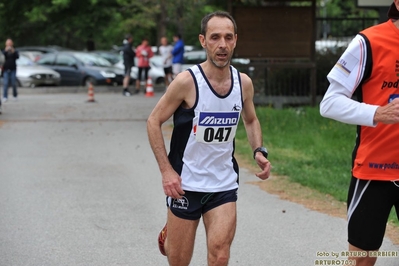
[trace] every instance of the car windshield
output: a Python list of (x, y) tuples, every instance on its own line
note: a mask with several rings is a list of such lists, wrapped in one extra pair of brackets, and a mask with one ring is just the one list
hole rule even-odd
[(79, 53), (74, 53), (73, 55), (82, 62), (86, 65), (95, 66), (109, 67), (113, 65), (110, 62), (103, 58), (99, 56), (93, 54)]
[(16, 64), (19, 66), (28, 66), (35, 65), (35, 63), (28, 58), (24, 56), (21, 56), (17, 59)]
[(111, 63), (111, 64), (115, 64), (119, 62), (122, 58), (122, 56), (121, 55), (116, 53), (98, 52), (94, 52), (94, 54), (99, 56), (105, 59)]

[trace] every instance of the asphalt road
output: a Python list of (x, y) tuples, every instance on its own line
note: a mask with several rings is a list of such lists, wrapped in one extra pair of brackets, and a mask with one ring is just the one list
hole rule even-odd
[[(0, 117), (0, 266), (106, 266), (121, 265), (138, 266), (145, 265), (158, 266), (167, 265), (166, 258), (159, 253), (157, 245), (157, 236), (166, 219), (166, 209), (159, 170), (147, 140), (146, 129), (146, 119), (162, 93), (156, 90), (155, 97), (145, 97), (144, 94), (127, 97), (104, 90), (95, 94), (96, 103), (86, 103), (87, 94), (80, 89), (65, 90), (61, 93), (50, 90), (29, 89), (20, 91), (19, 101), (3, 103), (3, 113)], [(346, 250), (346, 220), (310, 210), (298, 204), (282, 200), (247, 182), (259, 180), (251, 173), (242, 167), (238, 206), (238, 225), (235, 240), (232, 247), (230, 265), (248, 265), (301, 266), (342, 264), (346, 258), (340, 253)], [(200, 223), (194, 254), (191, 265), (206, 265), (205, 231)], [(399, 264), (399, 256), (379, 259), (377, 266), (393, 266)], [(382, 251), (399, 251), (398, 247), (385, 238)]]

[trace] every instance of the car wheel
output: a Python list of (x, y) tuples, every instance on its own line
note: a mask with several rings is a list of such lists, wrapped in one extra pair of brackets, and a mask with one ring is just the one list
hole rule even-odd
[(84, 85), (87, 86), (91, 85), (90, 84), (94, 85), (96, 84), (96, 80), (92, 77), (86, 77), (84, 81)]

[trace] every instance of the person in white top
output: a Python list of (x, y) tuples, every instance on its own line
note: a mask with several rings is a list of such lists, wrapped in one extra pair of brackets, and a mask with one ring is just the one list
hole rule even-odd
[(172, 62), (173, 54), (172, 56), (173, 46), (168, 44), (168, 40), (166, 37), (162, 37), (160, 41), (161, 41), (161, 45), (159, 48), (159, 54), (161, 55), (162, 59), (165, 76), (165, 84), (166, 88), (168, 87), (173, 78), (172, 71)]
[[(202, 20), (199, 41), (207, 53), (206, 61), (178, 74), (151, 113), (147, 121), (147, 130), (150, 144), (158, 164), (162, 177), (163, 190), (166, 196), (167, 214), (167, 222), (158, 237), (158, 243), (161, 254), (166, 255), (170, 265), (189, 265), (193, 254), (196, 231), (202, 216), (206, 231), (208, 255), (206, 265), (228, 265), (230, 254), (230, 247), (234, 238), (236, 227), (236, 206), (238, 186), (238, 166), (234, 156), (234, 138), (238, 120), (242, 117), (250, 145), (254, 152), (254, 158), (261, 170), (255, 175), (263, 180), (269, 178), (271, 165), (267, 158), (267, 150), (262, 146), (263, 138), (259, 121), (256, 115), (253, 101), (254, 91), (251, 79), (245, 74), (240, 73), (230, 65), (237, 38), (237, 26), (230, 14), (221, 10), (207, 15)], [(161, 125), (173, 115), (174, 124), (169, 155), (167, 154)]]

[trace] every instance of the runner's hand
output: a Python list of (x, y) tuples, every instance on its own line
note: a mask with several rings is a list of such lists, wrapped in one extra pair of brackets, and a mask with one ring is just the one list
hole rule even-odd
[(380, 122), (386, 124), (390, 124), (399, 123), (399, 99), (395, 98), (397, 99), (394, 99), (388, 104), (384, 106), (381, 106), (377, 108), (374, 116), (374, 123), (376, 123)]
[(271, 168), (271, 164), (262, 154), (258, 153), (257, 153), (255, 157), (255, 159), (258, 165), (262, 170), (261, 172), (256, 173), (256, 176), (261, 179), (265, 181), (268, 177), (269, 179)]
[(185, 192), (182, 190), (181, 185), (182, 180), (180, 176), (173, 170), (172, 170), (162, 174), (162, 183), (165, 195), (177, 199), (181, 199)]

